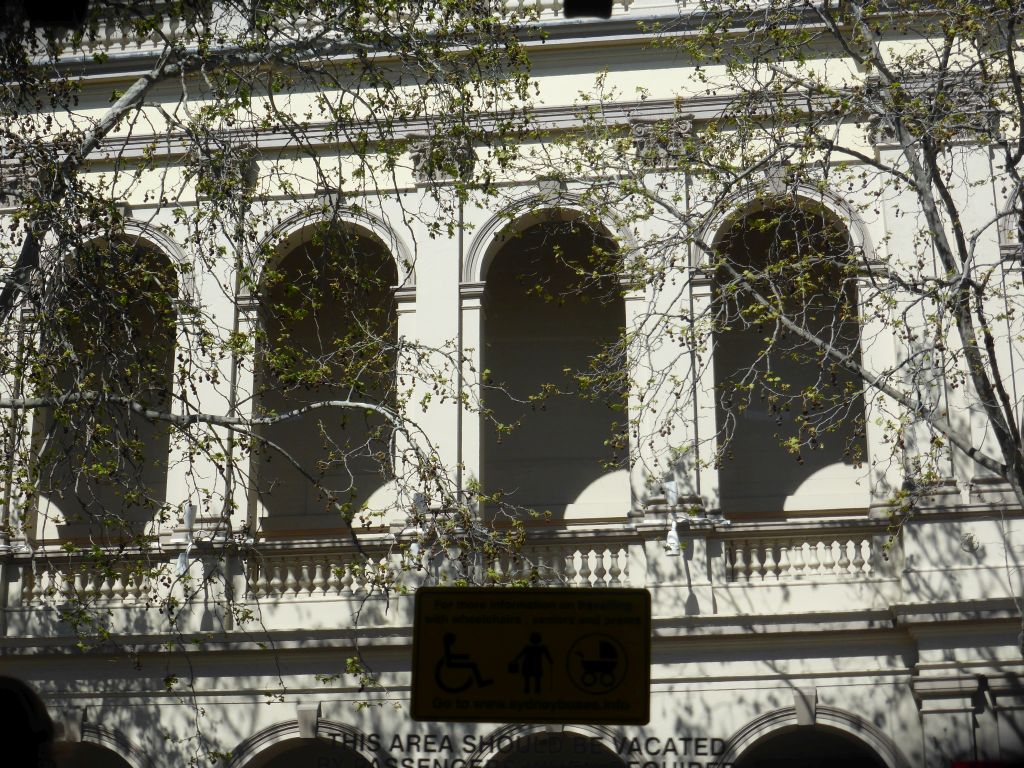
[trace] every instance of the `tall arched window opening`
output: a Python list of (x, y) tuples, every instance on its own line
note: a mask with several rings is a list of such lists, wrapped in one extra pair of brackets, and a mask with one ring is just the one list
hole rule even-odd
[(256, 415), (282, 415), (302, 412), (263, 428), (257, 445), (256, 493), (264, 514), (263, 528), (280, 532), (341, 525), (343, 521), (384, 511), (370, 508), (371, 497), (393, 476), (393, 423), (384, 416), (364, 407), (330, 405), (337, 402), (364, 403), (393, 409), (396, 402), (394, 375), (397, 343), (397, 322), (393, 288), (397, 283), (397, 268), (389, 252), (375, 239), (335, 228), (323, 228), (286, 254), (263, 278), (260, 313), (263, 341), (258, 359)]
[(483, 451), (483, 479), (486, 493), (499, 496), (501, 503), (561, 516), (600, 517), (624, 515), (630, 509), (625, 440), (625, 370), (619, 345), (624, 327), (625, 310), (618, 279), (615, 243), (581, 222), (539, 223), (510, 238), (496, 255), (485, 277), (483, 363), (488, 375), (483, 400), (493, 419), (486, 424)]
[(830, 215), (817, 209), (782, 206), (752, 211), (734, 221), (719, 244), (716, 280), (714, 368), (719, 439), (719, 483), (721, 508), (727, 515), (778, 514), (867, 507), (868, 495), (863, 464), (865, 458), (863, 382), (827, 352), (831, 348), (859, 364), (860, 330), (857, 313), (856, 283), (860, 261), (846, 229)]
[(54, 277), (62, 283), (53, 293), (55, 305), (40, 311), (35, 321), (41, 346), (34, 378), (40, 393), (63, 399), (62, 403), (39, 414), (36, 438), (38, 462), (35, 468), (45, 531), (56, 531), (61, 538), (85, 537), (108, 544), (125, 543), (126, 538), (154, 533), (146, 528), (165, 505), (170, 435), (168, 423), (139, 412), (140, 408), (165, 413), (170, 411), (176, 329), (177, 278), (172, 264), (164, 254), (135, 242), (97, 241), (71, 255)]

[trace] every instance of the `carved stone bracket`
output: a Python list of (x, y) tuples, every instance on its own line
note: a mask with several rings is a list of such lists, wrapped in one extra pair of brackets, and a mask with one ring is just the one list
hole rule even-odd
[(641, 162), (654, 167), (671, 167), (679, 164), (685, 149), (686, 137), (693, 132), (693, 116), (688, 114), (666, 119), (633, 117), (630, 121), (630, 128), (634, 151)]
[[(901, 104), (923, 103), (931, 105), (924, 128), (911, 129), (914, 134), (926, 130), (937, 143), (991, 142), (1001, 134), (999, 111), (987, 103), (987, 97), (983, 89), (978, 88), (974, 79), (969, 77), (942, 80), (941, 96), (938, 92), (938, 82), (930, 76), (918, 75), (901, 81), (902, 100), (894, 94), (887, 95), (879, 76), (870, 76), (865, 83), (865, 105), (876, 105), (874, 109), (868, 108), (871, 115), (867, 120), (868, 136), (873, 144), (897, 144), (892, 116), (898, 116), (905, 124), (912, 125), (919, 115), (910, 107), (902, 108)], [(936, 116), (934, 105), (938, 97), (949, 107)]]
[(449, 133), (432, 133), (430, 134), (409, 134), (409, 150), (413, 168), (413, 173), (417, 183), (423, 184), (448, 182), (458, 179), (471, 179), (477, 158), (474, 149), (468, 138), (462, 135)]

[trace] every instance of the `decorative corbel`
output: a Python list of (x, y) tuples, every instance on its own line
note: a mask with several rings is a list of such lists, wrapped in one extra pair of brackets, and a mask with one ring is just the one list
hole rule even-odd
[(319, 702), (311, 704), (307, 703), (301, 703), (296, 705), (296, 719), (298, 724), (299, 738), (308, 739), (316, 738), (318, 734), (318, 729), (319, 719), (321, 715), (321, 707)]

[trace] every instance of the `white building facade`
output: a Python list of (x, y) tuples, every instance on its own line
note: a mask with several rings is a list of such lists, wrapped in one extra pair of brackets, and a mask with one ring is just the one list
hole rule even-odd
[[(229, 768), (317, 766), (420, 768), (790, 766), (1011, 766), (1024, 760), (1020, 572), (1014, 554), (1022, 513), (1007, 485), (953, 449), (941, 453), (941, 476), (906, 519), (893, 517), (893, 496), (910, 471), (893, 457), (886, 402), (868, 387), (849, 413), (863, 428), (835, 441), (862, 453), (819, 452), (798, 464), (777, 448), (771, 412), (753, 404), (737, 423), (729, 461), (714, 461), (728, 370), (746, 359), (745, 341), (718, 333), (700, 357), (651, 344), (646, 359), (631, 359), (627, 417), (597, 403), (563, 397), (538, 410), (487, 393), (491, 380), (525, 396), (660, 311), (696, 316), (717, 300), (716, 276), (696, 247), (680, 251), (673, 291), (605, 274), (571, 297), (572, 264), (551, 255), (642, 242), (665, 223), (595, 219), (587, 181), (510, 175), (491, 199), (475, 196), (437, 215), (453, 226), (430, 232), (428, 211), (440, 182), (417, 171), (418, 127), (408, 128), (409, 160), (383, 191), (328, 193), (313, 183), (256, 187), (257, 203), (274, 215), (254, 226), (250, 253), (273, 251), (263, 267), (284, 276), (251, 280), (287, 302), (288, 286), (324, 278), (302, 269), (327, 221), (376, 278), (338, 314), (348, 319), (371, 307), (382, 331), (430, 353), (437, 379), (401, 351), (393, 359), (402, 386), (374, 400), (409, 414), (466, 497), (503, 489), (512, 505), (548, 512), (526, 520), (519, 559), (428, 546), (412, 561), (409, 546), (421, 533), (404, 515), (423, 502), (363, 459), (323, 470), (329, 487), (348, 488), (359, 541), (296, 470), (234, 445), (235, 454), (193, 451), (155, 426), (141, 437), (161, 456), (144, 479), (172, 513), (152, 528), (154, 579), (82, 568), (61, 542), (91, 540), (70, 496), (40, 486), (31, 500), (9, 482), (6, 504), (23, 512), (0, 563), (3, 610), (0, 673), (21, 677), (40, 691), (58, 728), (63, 764), (154, 768), (220, 759)], [(415, 723), (409, 714), (415, 587), (483, 577), (487, 568), (528, 580), (533, 587), (647, 588), (652, 598), (651, 720), (643, 726)], [(636, 22), (679, 19), (683, 6), (638, 0), (615, 6), (612, 20), (563, 20), (554, 5), (541, 9), (548, 40), (529, 43), (541, 127), (552, 134), (584, 127), (576, 97), (601, 75), (606, 119), (626, 130), (678, 114), (677, 91), (696, 74), (677, 51), (649, 45), (657, 34)], [(324, 335), (318, 325), (277, 326), (234, 273), (245, 257), (226, 233), (218, 262), (198, 268), (175, 210), (201, 208), (203, 196), (184, 179), (172, 204), (143, 182), (124, 192), (124, 231), (138, 253), (159, 254), (176, 274), (178, 301), (200, 307), (227, 332), (306, 348)], [(920, 247), (905, 217), (915, 201), (887, 194), (868, 207), (871, 192), (794, 181), (784, 194), (835, 227), (873, 264), (897, 263)], [(304, 401), (272, 386), (256, 341), (218, 362), (219, 380), (199, 382), (193, 396), (172, 398), (172, 409), (257, 415), (300, 407)], [(996, 219), (1004, 205), (992, 148), (966, 141), (960, 151), (968, 213), (977, 223)], [(123, 88), (153, 53), (111, 40), (107, 61), (83, 64), (82, 115), (102, 108), (111, 88)], [(863, 310), (860, 360), (882, 370), (907, 354), (892, 323)], [(980, 226), (979, 254), (1006, 286), (1020, 285), (1020, 261), (1010, 228)], [(305, 417), (263, 431), (309, 467), (323, 460), (321, 423)], [(102, 617), (110, 636), (84, 651), (61, 609), (71, 592)], [(675, 375), (693, 401), (659, 433), (658, 398), (634, 382)], [(719, 215), (707, 215), (704, 241), (727, 250), (738, 213), (756, 209), (757, 199), (740, 189)], [(256, 146), (261, 178), (307, 160), (289, 155), (289, 136), (268, 126)], [(382, 438), (374, 414), (360, 414), (345, 437), (397, 456), (413, 435)], [(695, 96), (684, 105), (688, 134), (698, 137), (731, 97)], [(1011, 317), (999, 341), (1012, 379), (1019, 361)], [(26, 411), (28, 443), (52, 431), (44, 411)], [(169, 144), (156, 149), (161, 169), (184, 167), (184, 151)], [(524, 286), (523, 275), (570, 298), (547, 302)], [(121, 154), (151, 152), (145, 132), (119, 143)], [(167, 345), (196, 338), (181, 312)], [(180, 596), (172, 619), (153, 604), (152, 594)], [(988, 446), (984, 420), (967, 416), (973, 443)], [(225, 486), (222, 463), (245, 465), (244, 480)], [(499, 437), (481, 409), (521, 428)], [(336, 141), (317, 142), (315, 124), (306, 139), (326, 157), (337, 154)], [(669, 173), (682, 190), (708, 183), (681, 170)], [(471, 648), (472, 659), (503, 672), (486, 648)], [(680, 445), (692, 446), (685, 461), (666, 461)], [(871, 157), (898, 152), (881, 137)], [(99, 159), (88, 173), (110, 173)], [(955, 405), (963, 389), (943, 394)]]

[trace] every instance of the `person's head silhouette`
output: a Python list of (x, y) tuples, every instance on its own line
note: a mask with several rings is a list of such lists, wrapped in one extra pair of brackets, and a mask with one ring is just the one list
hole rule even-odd
[(52, 768), (55, 764), (53, 754), (54, 726), (43, 702), (36, 692), (24, 682), (12, 677), (0, 676), (0, 743), (4, 744), (5, 760), (12, 760), (6, 764), (38, 768)]

